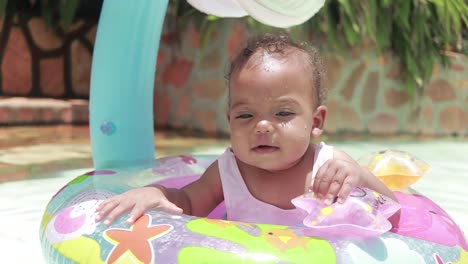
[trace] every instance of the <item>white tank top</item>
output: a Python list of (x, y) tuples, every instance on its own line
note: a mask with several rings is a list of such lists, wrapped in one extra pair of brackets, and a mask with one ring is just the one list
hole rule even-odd
[[(263, 202), (255, 198), (249, 191), (240, 173), (234, 154), (229, 147), (218, 159), (218, 165), (222, 184), (227, 215), (227, 219), (234, 221), (284, 225), (296, 225), (301, 223), (307, 214), (304, 210), (296, 208), (294, 209), (282, 209), (273, 205)], [(315, 146), (314, 161), (311, 184), (312, 184), (318, 170), (325, 162), (333, 157), (333, 147), (321, 142)]]

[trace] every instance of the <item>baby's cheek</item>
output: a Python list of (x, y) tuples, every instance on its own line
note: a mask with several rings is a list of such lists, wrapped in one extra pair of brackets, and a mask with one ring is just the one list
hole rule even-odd
[(299, 142), (307, 142), (310, 140), (311, 136), (311, 130), (309, 126), (302, 124), (294, 124), (296, 125), (289, 126), (287, 133), (292, 136), (292, 138)]
[(240, 133), (232, 131), (231, 130), (230, 139), (231, 145), (234, 150), (241, 144), (242, 144), (242, 141), (245, 140), (245, 136)]
[(294, 150), (294, 152), (301, 152), (302, 150), (306, 150), (310, 142), (311, 137), (310, 135), (310, 131), (306, 129), (296, 127), (294, 128), (290, 128), (287, 132), (283, 133), (282, 138), (286, 142), (290, 149)]
[(241, 155), (242, 155), (243, 151), (245, 151), (246, 147), (245, 146), (247, 139), (248, 138), (244, 135), (237, 133), (231, 133), (230, 139), (231, 147), (236, 156)]
[(238, 125), (240, 124), (232, 124), (231, 122), (230, 127), (230, 131), (231, 139), (233, 138), (240, 137), (245, 134), (244, 130)]
[(302, 154), (305, 153), (310, 143), (311, 139), (310, 132), (307, 132), (303, 130), (297, 130), (293, 133), (289, 135), (290, 140), (291, 140), (289, 144), (294, 153), (298, 154)]

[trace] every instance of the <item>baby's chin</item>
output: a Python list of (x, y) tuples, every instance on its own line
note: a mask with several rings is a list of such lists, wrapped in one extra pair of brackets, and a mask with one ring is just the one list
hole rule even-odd
[(257, 156), (256, 158), (244, 161), (243, 162), (257, 168), (271, 172), (279, 172), (286, 171), (292, 168), (297, 165), (300, 161), (302, 159), (295, 159), (289, 160), (283, 159), (280, 157), (275, 157), (271, 155), (272, 156), (268, 157), (265, 154), (264, 157), (259, 157)]

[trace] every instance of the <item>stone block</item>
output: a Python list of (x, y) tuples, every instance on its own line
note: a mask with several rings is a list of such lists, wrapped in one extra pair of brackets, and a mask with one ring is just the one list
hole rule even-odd
[(359, 132), (364, 129), (363, 122), (360, 118), (357, 112), (352, 109), (352, 107), (345, 105), (338, 101), (333, 100), (328, 103), (328, 108), (327, 117), (325, 123), (324, 128), (327, 133), (336, 133), (345, 131), (350, 132)]
[(192, 70), (193, 66), (192, 62), (182, 58), (179, 58), (170, 63), (164, 70), (162, 78), (162, 83), (165, 85), (170, 85), (178, 89), (185, 86), (190, 77)]
[(90, 92), (90, 83), (91, 69), (92, 57), (89, 50), (78, 41), (74, 41), (71, 45), (71, 75), (73, 91), (76, 94), (80, 96), (89, 96)]
[(355, 93), (357, 86), (358, 83), (361, 79), (367, 67), (367, 65), (365, 61), (361, 61), (358, 66), (354, 68), (349, 77), (348, 77), (346, 82), (344, 82), (344, 86), (342, 90), (341, 91), (341, 95), (347, 100), (351, 100), (353, 97)]
[(450, 134), (459, 134), (464, 132), (468, 126), (468, 121), (466, 118), (465, 110), (459, 107), (454, 106), (450, 106), (441, 110), (438, 118), (439, 122), (440, 129), (444, 132)]
[(224, 60), (220, 49), (216, 47), (213, 48), (208, 51), (204, 52), (203, 53), (203, 57), (200, 62), (200, 66), (201, 66), (200, 70), (209, 70), (213, 71), (221, 69), (224, 67)]
[(364, 88), (363, 93), (361, 97), (361, 109), (363, 113), (370, 113), (376, 110), (376, 106), (378, 98), (377, 99), (379, 84), (379, 73), (375, 71), (373, 71), (368, 74)]
[(247, 39), (247, 35), (245, 27), (245, 25), (239, 22), (235, 24), (234, 24), (232, 28), (232, 31), (228, 40), (227, 41), (227, 49), (230, 60), (234, 59), (234, 58), (237, 54), (239, 51), (239, 49)]
[(196, 111), (194, 115), (194, 121), (195, 129), (197, 129), (201, 130), (206, 133), (213, 135), (217, 133), (216, 114), (215, 112), (211, 111), (199, 110), (201, 111)]
[(28, 23), (31, 35), (35, 44), (39, 47), (44, 50), (59, 49), (63, 44), (63, 42), (60, 36), (59, 36), (53, 31), (51, 27), (46, 25), (43, 19), (39, 17), (35, 17), (30, 19)]
[(43, 59), (40, 62), (40, 78), (41, 92), (49, 96), (54, 97), (59, 97), (65, 94), (64, 74), (64, 66), (62, 57), (57, 57), (59, 58)]
[(195, 95), (199, 98), (204, 98), (209, 99), (215, 101), (219, 100), (225, 93), (226, 91), (225, 84), (225, 80), (223, 79), (205, 79), (203, 80), (199, 80), (193, 83), (191, 88)]
[(385, 93), (385, 105), (392, 109), (396, 109), (408, 103), (410, 99), (408, 93), (405, 91), (400, 91), (393, 88), (387, 88), (384, 93)]
[(89, 121), (89, 102), (86, 100), (78, 100), (74, 99), (76, 100), (69, 100), (71, 110), (72, 114), (72, 118), (71, 122), (74, 124), (79, 124), (88, 123)]
[(2, 72), (2, 91), (4, 94), (17, 95), (26, 95), (32, 90), (32, 75), (31, 71), (32, 59), (31, 54), (23, 34), (19, 28), (13, 27), (11, 30), (7, 44), (3, 54), (2, 65), (1, 64)]
[(199, 33), (196, 28), (192, 25), (190, 27), (190, 33), (191, 47), (195, 49), (197, 49), (201, 48), (201, 43), (199, 35)]
[(155, 90), (153, 104), (154, 119), (154, 123), (159, 126), (168, 126), (169, 124), (169, 112), (171, 104), (169, 97), (165, 94), (161, 92)]
[(439, 102), (448, 101), (456, 99), (456, 94), (453, 87), (451, 83), (446, 80), (442, 79), (438, 79), (431, 82), (425, 91), (425, 94), (431, 98), (433, 102)]
[(328, 89), (334, 89), (338, 80), (342, 77), (342, 72), (344, 63), (344, 59), (338, 56), (334, 55), (329, 55), (324, 58), (324, 59), (326, 67), (326, 71), (325, 86)]

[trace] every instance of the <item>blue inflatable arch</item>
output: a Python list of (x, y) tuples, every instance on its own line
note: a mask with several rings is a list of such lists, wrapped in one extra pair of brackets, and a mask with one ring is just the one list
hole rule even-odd
[(157, 54), (163, 24), (169, 0), (140, 0), (136, 3), (132, 4), (125, 0), (111, 0), (103, 3), (95, 44), (92, 64), (90, 102), (90, 131), (94, 165), (96, 169), (137, 166), (151, 166), (154, 161), (154, 152), (153, 91)]

